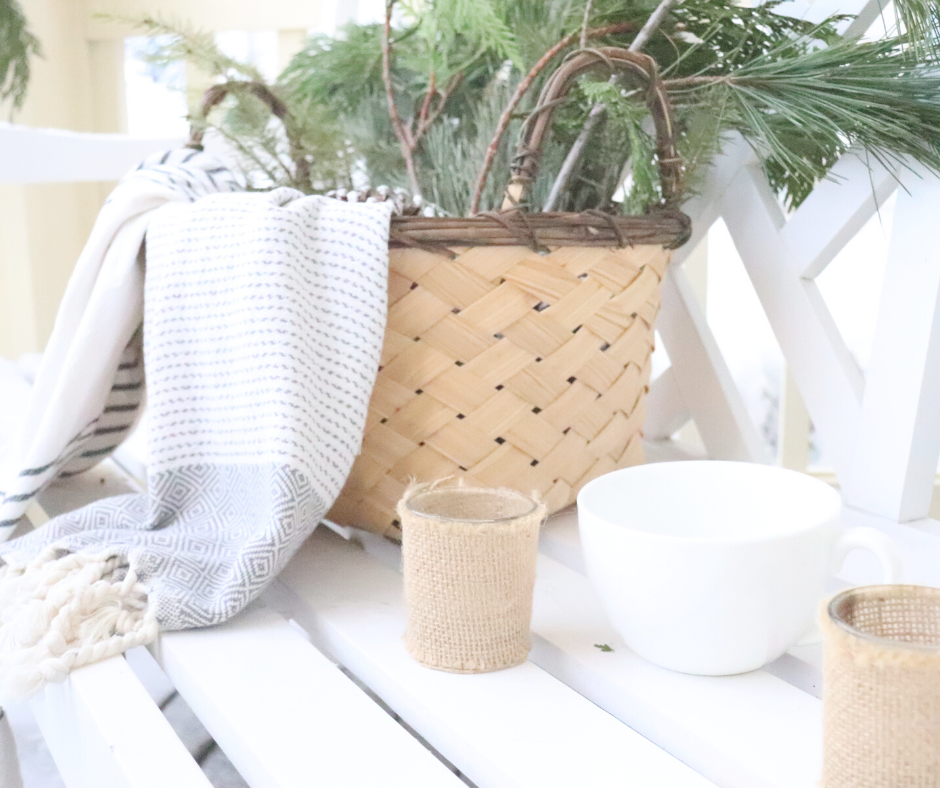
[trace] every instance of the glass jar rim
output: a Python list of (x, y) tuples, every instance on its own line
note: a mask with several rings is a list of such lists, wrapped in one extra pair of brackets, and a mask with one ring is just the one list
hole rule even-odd
[[(404, 504), (406, 509), (411, 513), (421, 517), (430, 518), (447, 522), (460, 522), (478, 524), (494, 524), (513, 521), (531, 515), (536, 512), (540, 503), (532, 497), (518, 491), (502, 488), (490, 488), (454, 486), (422, 490), (405, 499)], [(488, 518), (478, 518), (463, 516), (452, 516), (430, 512), (416, 508), (416, 503), (428, 496), (451, 494), (463, 495), (467, 493), (507, 498), (512, 497), (518, 500), (527, 502), (530, 506), (524, 511), (504, 516)]]
[(838, 629), (860, 640), (886, 648), (901, 649), (925, 653), (940, 654), (940, 642), (933, 644), (918, 643), (872, 634), (853, 625), (844, 615), (847, 604), (852, 598), (881, 591), (887, 595), (897, 596), (899, 592), (916, 590), (916, 594), (922, 594), (926, 591), (934, 591), (940, 604), (940, 590), (922, 586), (896, 584), (892, 585), (866, 586), (846, 589), (832, 598), (826, 608), (828, 618)]

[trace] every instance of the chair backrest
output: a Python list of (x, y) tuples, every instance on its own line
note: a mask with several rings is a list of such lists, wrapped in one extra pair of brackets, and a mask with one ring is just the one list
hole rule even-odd
[(116, 181), (150, 153), (178, 146), (182, 141), (178, 139), (143, 139), (121, 134), (82, 133), (55, 129), (39, 129), (7, 123), (0, 123), (0, 183), (27, 184), (105, 181)]

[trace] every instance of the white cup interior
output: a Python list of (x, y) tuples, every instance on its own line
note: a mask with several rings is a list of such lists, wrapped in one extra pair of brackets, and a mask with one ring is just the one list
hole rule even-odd
[(747, 463), (710, 461), (649, 464), (620, 470), (595, 479), (583, 488), (578, 497), (579, 509), (613, 524), (634, 530), (669, 537), (712, 541), (774, 538), (812, 528), (837, 516), (841, 507), (840, 495), (827, 484), (801, 473), (770, 466)]

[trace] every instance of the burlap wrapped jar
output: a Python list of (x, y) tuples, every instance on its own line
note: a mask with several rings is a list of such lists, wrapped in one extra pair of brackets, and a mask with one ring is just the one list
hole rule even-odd
[(440, 487), (417, 484), (408, 490), (397, 508), (402, 524), (404, 591), (409, 614), (404, 639), (408, 651), (422, 664), (436, 669), (461, 673), (478, 673), (502, 669), (524, 662), (530, 649), (530, 624), (539, 528), (546, 512), (545, 505), (515, 491), (458, 486)]
[(856, 588), (840, 594), (830, 602), (822, 619), (824, 638), (824, 682), (823, 699), (824, 743), (823, 788), (937, 788), (940, 784), (940, 589), (916, 586), (892, 585)]

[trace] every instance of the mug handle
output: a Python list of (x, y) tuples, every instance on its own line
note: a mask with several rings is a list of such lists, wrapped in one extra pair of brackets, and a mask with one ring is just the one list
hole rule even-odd
[[(858, 527), (843, 531), (838, 537), (834, 545), (830, 568), (830, 575), (835, 577), (840, 571), (848, 553), (855, 549), (864, 549), (874, 554), (881, 564), (884, 576), (883, 583), (892, 584), (899, 582), (902, 567), (902, 563), (894, 542), (887, 536), (876, 529), (869, 527)], [(815, 624), (810, 631), (796, 643), (795, 647), (814, 645), (822, 642), (822, 633)]]
[(899, 582), (902, 567), (901, 560), (893, 541), (887, 536), (876, 529), (869, 527), (857, 527), (845, 531), (840, 534), (834, 546), (830, 570), (830, 574), (834, 576), (838, 574), (849, 552), (854, 549), (864, 549), (874, 554), (881, 564), (884, 576), (883, 583), (892, 584)]

